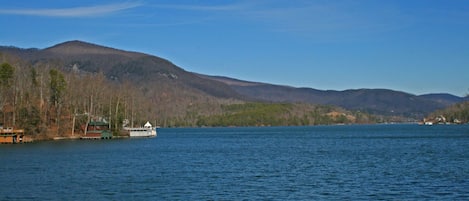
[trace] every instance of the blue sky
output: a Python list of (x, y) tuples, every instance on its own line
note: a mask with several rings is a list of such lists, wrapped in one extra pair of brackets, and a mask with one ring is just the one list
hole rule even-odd
[(308, 87), (326, 90), (339, 90), (363, 88), (385, 88), (419, 94), (443, 92), (463, 96), (469, 93), (469, 0), (388, 0), (384, 1), (368, 0), (251, 0), (211, 1), (182, 0), (152, 1), (147, 0), (99, 1), (82, 0), (78, 1), (36, 1), (32, 0), (16, 1), (0, 0), (0, 45), (10, 45), (25, 48), (33, 47), (44, 48), (69, 40), (80, 40), (121, 49), (147, 53), (165, 58), (188, 71), (212, 75), (221, 75), (245, 80), (300, 87)]

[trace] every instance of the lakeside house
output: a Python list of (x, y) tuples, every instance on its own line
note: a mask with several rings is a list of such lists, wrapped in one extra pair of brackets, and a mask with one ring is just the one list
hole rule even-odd
[(12, 144), (23, 143), (24, 135), (24, 129), (14, 129), (9, 127), (7, 128), (0, 127), (0, 144)]
[(456, 119), (452, 119), (452, 121), (448, 119), (444, 116), (442, 115), (440, 115), (435, 117), (427, 119), (428, 118), (424, 118), (422, 122), (420, 122), (420, 124), (425, 125), (445, 124), (462, 124), (465, 123), (460, 120), (455, 118)]

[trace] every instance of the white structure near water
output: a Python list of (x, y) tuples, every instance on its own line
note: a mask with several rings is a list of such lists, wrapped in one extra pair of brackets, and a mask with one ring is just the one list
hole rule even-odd
[(125, 130), (129, 131), (129, 136), (132, 137), (156, 137), (157, 135), (156, 128), (152, 126), (148, 121), (143, 127), (135, 128), (124, 127)]

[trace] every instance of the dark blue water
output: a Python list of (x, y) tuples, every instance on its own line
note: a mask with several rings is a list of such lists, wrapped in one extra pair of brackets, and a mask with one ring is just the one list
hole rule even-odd
[(380, 199), (407, 200), (411, 199), (426, 200), (469, 200), (469, 126), (372, 125), (366, 126), (273, 127), (261, 128), (210, 128), (188, 129), (160, 129), (157, 138), (115, 140), (42, 142), (18, 145), (0, 145), (0, 200), (322, 200), (375, 200)]

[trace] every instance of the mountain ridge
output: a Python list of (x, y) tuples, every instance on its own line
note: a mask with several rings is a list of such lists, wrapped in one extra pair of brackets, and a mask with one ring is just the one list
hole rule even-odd
[(317, 89), (310, 87), (298, 87), (287, 85), (283, 85), (267, 83), (252, 81), (243, 80), (238, 78), (233, 78), (225, 76), (217, 75), (208, 75), (196, 73), (196, 74), (205, 78), (216, 80), (223, 82), (230, 85), (244, 86), (259, 85), (271, 85), (285, 87), (300, 89), (312, 89), (320, 91), (331, 92), (343, 92), (353, 90), (387, 90), (406, 93), (411, 95), (420, 96), (426, 96), (431, 97), (435, 96), (435, 98), (443, 96), (448, 96), (445, 98), (456, 99), (465, 99), (465, 97), (458, 96), (450, 93), (438, 92), (433, 93), (417, 94), (413, 94), (408, 92), (391, 89), (381, 88), (354, 88), (342, 90), (322, 89)]
[(468, 100), (468, 98), (459, 97), (448, 93), (438, 93), (432, 94), (416, 95), (405, 92), (388, 89), (349, 89), (341, 91), (335, 90), (320, 90), (312, 88), (303, 87), (297, 88), (294, 87), (246, 81), (220, 76), (203, 76), (209, 79), (217, 80), (229, 85), (239, 93), (247, 97), (257, 97), (253, 100), (280, 102), (303, 102), (315, 104), (319, 104), (334, 105), (346, 108), (352, 110), (360, 110), (376, 114), (395, 115), (402, 115), (416, 118), (420, 118), (429, 112), (447, 107), (453, 104)]
[[(449, 94), (415, 95), (405, 92), (388, 89), (350, 89), (341, 91), (333, 90), (321, 90), (312, 88), (287, 86), (248, 81), (221, 76), (212, 76), (189, 72), (167, 60), (153, 55), (116, 49), (77, 40), (60, 43), (44, 49), (31, 48), (27, 49), (16, 48), (9, 46), (0, 46), (0, 51), (5, 53), (14, 55), (28, 61), (33, 65), (44, 63), (51, 63), (66, 71), (78, 71), (92, 73), (102, 73), (109, 79), (117, 81), (130, 80), (145, 87), (154, 86), (168, 90), (179, 90), (182, 95), (203, 93), (201, 96), (210, 96), (221, 98), (252, 101), (304, 103), (334, 105), (342, 107), (346, 109), (364, 111), (376, 114), (409, 116), (419, 118), (431, 112), (466, 99)], [(159, 89), (158, 93), (164, 93)]]

